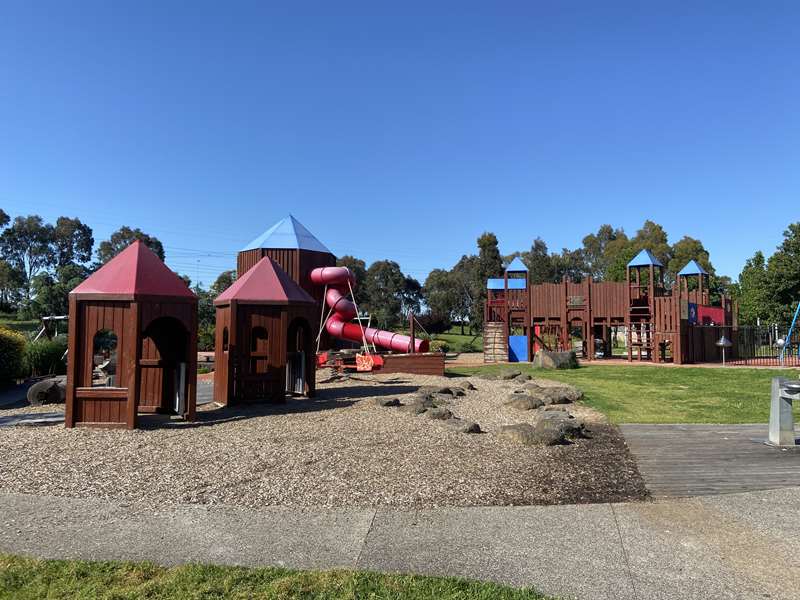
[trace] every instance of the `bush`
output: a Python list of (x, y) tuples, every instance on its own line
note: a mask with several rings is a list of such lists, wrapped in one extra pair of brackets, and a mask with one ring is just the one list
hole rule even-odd
[(429, 344), (429, 350), (432, 352), (444, 352), (444, 353), (448, 352), (450, 348), (448, 343), (444, 340), (432, 340)]
[(32, 376), (55, 375), (61, 375), (66, 373), (66, 363), (62, 358), (67, 348), (67, 343), (66, 336), (60, 336), (52, 340), (44, 339), (28, 343), (25, 353), (25, 367), (27, 374)]
[(451, 326), (451, 322), (449, 318), (430, 312), (418, 316), (417, 321), (428, 334), (438, 334), (447, 332)]
[(466, 342), (461, 345), (460, 351), (464, 353), (471, 353), (478, 352), (478, 348), (471, 342)]
[(20, 333), (4, 327), (0, 327), (0, 384), (7, 384), (12, 382), (16, 379), (23, 376), (24, 366), (25, 342), (25, 337)]

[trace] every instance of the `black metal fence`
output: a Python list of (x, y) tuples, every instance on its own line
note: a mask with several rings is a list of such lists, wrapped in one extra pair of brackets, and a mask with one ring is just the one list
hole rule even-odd
[[(750, 366), (800, 366), (800, 332), (794, 331), (787, 344), (783, 338), (788, 330), (788, 325), (771, 325), (769, 326), (740, 326), (736, 328), (728, 326), (696, 326), (691, 328), (690, 343), (693, 362), (722, 362), (722, 349), (716, 344), (723, 335), (733, 344), (726, 351), (726, 363)], [(786, 344), (782, 360), (781, 355), (782, 342)]]

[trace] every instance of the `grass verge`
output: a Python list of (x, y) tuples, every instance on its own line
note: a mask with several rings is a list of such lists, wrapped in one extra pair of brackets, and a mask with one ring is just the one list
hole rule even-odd
[[(771, 378), (777, 376), (797, 378), (798, 370), (783, 370), (735, 368), (707, 368), (607, 365), (589, 365), (573, 370), (556, 371), (536, 369), (522, 364), (512, 366), (537, 377), (574, 384), (584, 391), (586, 404), (604, 413), (615, 423), (712, 423), (727, 424), (768, 422)], [(491, 365), (477, 368), (460, 367), (447, 370), (453, 374), (498, 373), (513, 367), (505, 365)]]
[(469, 599), (546, 600), (530, 589), (515, 589), (495, 584), (458, 579), (386, 574), (342, 570), (320, 571), (298, 571), (279, 568), (252, 568), (200, 565), (189, 565), (167, 568), (147, 563), (40, 560), (0, 554), (0, 598), (22, 600), (46, 598), (78, 600), (113, 599), (117, 600), (146, 598), (155, 600), (190, 599), (324, 599), (328, 600), (383, 599)]

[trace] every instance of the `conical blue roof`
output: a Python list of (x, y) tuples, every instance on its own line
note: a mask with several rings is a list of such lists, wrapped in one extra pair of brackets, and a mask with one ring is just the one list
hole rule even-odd
[(648, 249), (643, 249), (628, 263), (627, 267), (654, 266), (663, 267), (663, 265)]
[(696, 260), (692, 259), (678, 272), (678, 276), (699, 275), (708, 275), (708, 273)]
[(519, 257), (515, 257), (512, 261), (506, 268), (506, 272), (528, 272), (528, 269)]
[(311, 232), (291, 215), (289, 215), (272, 226), (268, 230), (244, 247), (241, 251), (263, 248), (280, 248), (308, 250), (333, 254)]

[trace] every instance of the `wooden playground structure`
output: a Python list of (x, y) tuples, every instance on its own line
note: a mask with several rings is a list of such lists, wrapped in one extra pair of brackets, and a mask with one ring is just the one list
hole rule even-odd
[(530, 361), (538, 350), (578, 350), (585, 360), (611, 358), (617, 341), (624, 336), (625, 357), (629, 360), (676, 363), (715, 362), (720, 356), (719, 339), (724, 334), (735, 347), (730, 356), (734, 360), (737, 329), (735, 305), (724, 295), (718, 305), (712, 305), (709, 292), (709, 274), (693, 259), (678, 274), (672, 288), (665, 286), (665, 267), (649, 250), (643, 250), (627, 264), (626, 282), (596, 282), (589, 278), (577, 283), (566, 279), (559, 283), (529, 284), (527, 267), (517, 258), (508, 266), (502, 278), (488, 279), (484, 312), (484, 361)]

